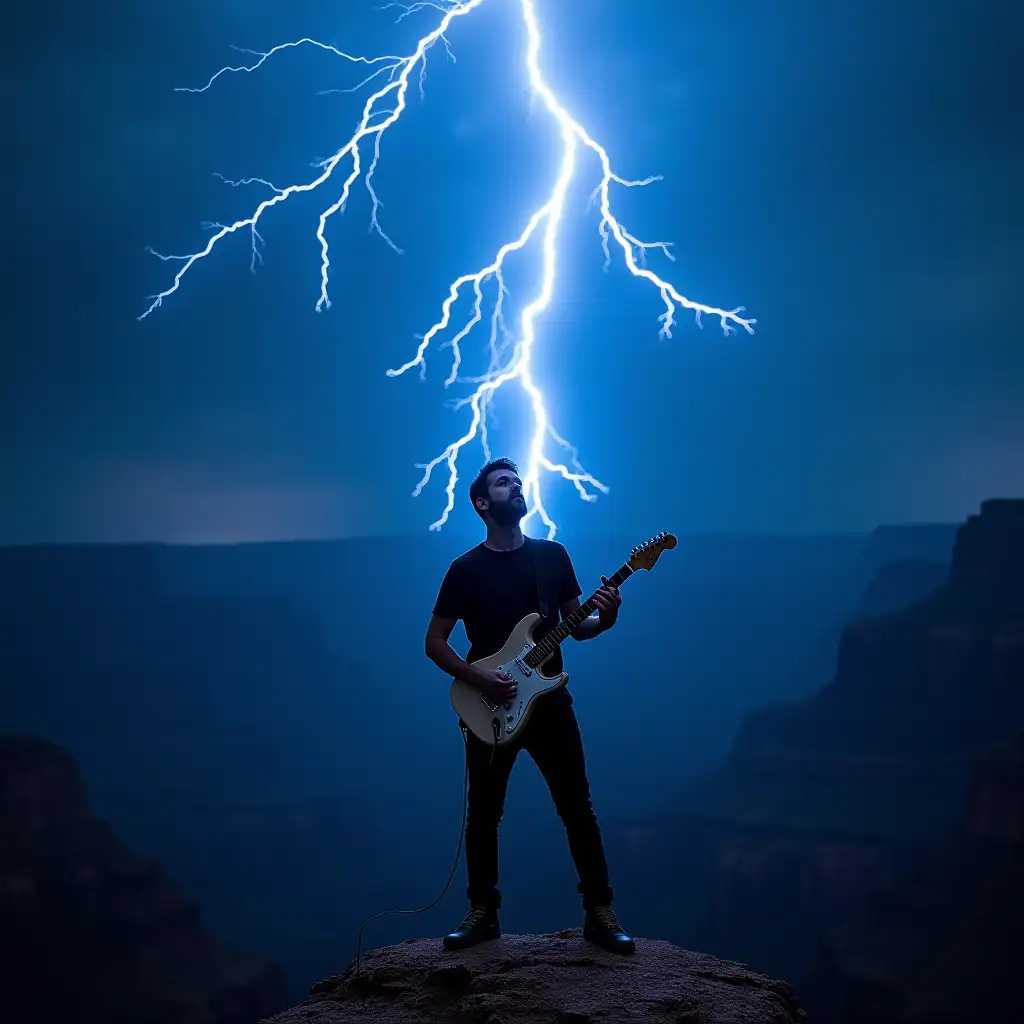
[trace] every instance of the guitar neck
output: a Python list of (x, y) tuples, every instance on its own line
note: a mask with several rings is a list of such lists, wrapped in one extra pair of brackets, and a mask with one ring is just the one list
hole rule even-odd
[[(594, 594), (563, 620), (556, 628), (551, 631), (530, 651), (525, 660), (530, 667), (536, 667), (543, 663), (578, 626), (598, 609)], [(619, 587), (634, 571), (626, 562), (609, 578), (612, 585)]]

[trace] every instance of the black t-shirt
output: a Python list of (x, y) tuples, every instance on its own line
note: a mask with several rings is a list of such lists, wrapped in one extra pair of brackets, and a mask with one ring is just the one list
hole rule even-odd
[[(582, 594), (569, 555), (562, 545), (552, 541), (526, 538), (521, 546), (510, 551), (497, 551), (480, 544), (452, 562), (442, 582), (433, 611), (436, 616), (463, 620), (470, 647), (466, 660), (472, 662), (493, 654), (500, 650), (519, 621), (528, 614), (540, 612), (533, 547), (543, 545), (538, 554), (549, 559), (555, 570), (550, 578), (557, 581), (557, 602), (559, 606)], [(545, 676), (562, 671), (561, 651), (557, 650), (543, 668)], [(534, 639), (542, 639), (540, 629)]]

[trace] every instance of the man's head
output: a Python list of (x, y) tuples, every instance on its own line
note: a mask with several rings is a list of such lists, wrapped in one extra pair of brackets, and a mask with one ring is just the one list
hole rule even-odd
[(486, 523), (489, 517), (497, 526), (515, 526), (526, 515), (527, 507), (522, 492), (522, 482), (519, 477), (517, 465), (509, 459), (501, 458), (487, 463), (480, 471), (470, 488), (470, 498), (477, 513)]

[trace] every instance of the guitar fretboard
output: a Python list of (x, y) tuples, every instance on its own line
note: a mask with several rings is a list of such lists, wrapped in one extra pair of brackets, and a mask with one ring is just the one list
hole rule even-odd
[[(525, 656), (524, 660), (530, 668), (535, 668), (542, 664), (581, 623), (599, 608), (592, 594), (589, 599), (583, 603), (552, 630)], [(609, 580), (615, 587), (619, 587), (635, 571), (625, 562)]]

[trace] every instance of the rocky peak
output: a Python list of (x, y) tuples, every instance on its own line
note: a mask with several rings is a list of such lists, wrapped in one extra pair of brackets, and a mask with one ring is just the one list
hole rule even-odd
[(10, 737), (0, 741), (0, 825), (9, 840), (17, 839), (21, 843), (45, 843), (74, 832), (90, 815), (84, 786), (74, 760), (64, 749), (43, 740), (27, 737)]
[(313, 985), (308, 1001), (264, 1024), (343, 1024), (372, 1021), (376, 1024), (449, 1024), (472, 1021), (487, 1024), (593, 1024), (597, 1022), (671, 1024), (788, 1024), (807, 1021), (789, 986), (744, 967), (658, 941), (638, 940), (634, 957), (615, 956), (584, 943), (579, 929), (543, 935), (511, 935), (456, 954), (445, 952), (438, 939), (414, 939), (366, 954), (358, 976), (354, 964), (343, 974)]
[(998, 611), (1015, 615), (1024, 613), (1024, 499), (991, 499), (982, 503), (979, 513), (971, 516), (958, 530), (954, 547), (950, 579), (951, 589), (962, 601), (981, 612)]

